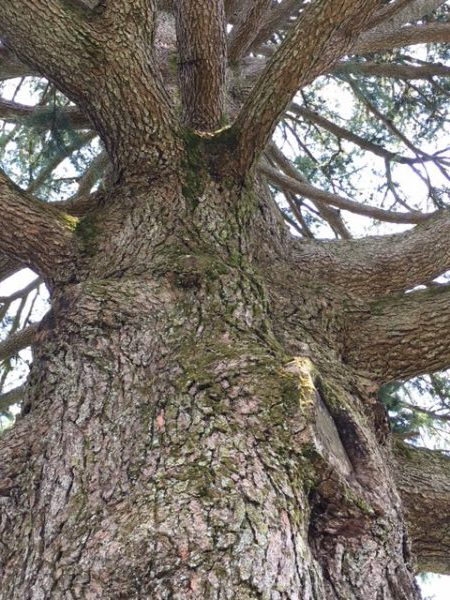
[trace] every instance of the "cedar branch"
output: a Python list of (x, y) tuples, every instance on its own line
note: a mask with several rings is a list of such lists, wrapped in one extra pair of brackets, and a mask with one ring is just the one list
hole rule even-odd
[(322, 277), (335, 284), (344, 286), (346, 290), (355, 294), (362, 298), (376, 298), (403, 291), (428, 282), (450, 269), (450, 211), (442, 210), (429, 217), (424, 222), (405, 232), (382, 236), (372, 236), (357, 240), (345, 241), (311, 242), (299, 248), (298, 262), (306, 269), (310, 269), (316, 278)]
[(22, 350), (33, 344), (36, 338), (38, 328), (38, 324), (33, 324), (7, 337), (4, 341), (0, 342), (0, 362), (8, 359), (15, 355)]
[(450, 286), (443, 285), (399, 295), (389, 296), (365, 306), (348, 309), (343, 353), (345, 361), (369, 378), (381, 384), (394, 380), (413, 377), (422, 374), (447, 369), (450, 365), (450, 350), (448, 342), (450, 334)]
[(47, 204), (34, 200), (19, 188), (0, 170), (0, 211), (4, 223), (0, 233), (0, 251), (10, 258), (18, 261), (34, 270), (50, 283), (62, 278), (70, 278), (74, 268), (75, 244), (72, 233), (75, 223), (74, 219)]
[(184, 122), (189, 128), (205, 131), (212, 131), (217, 129), (221, 126), (224, 113), (225, 97), (226, 37), (225, 17), (222, 0), (209, 0), (203, 3), (196, 0), (180, 0), (176, 5), (176, 17), (177, 39), (179, 58), (179, 76)]
[(394, 476), (401, 495), (413, 551), (416, 557), (418, 571), (450, 574), (450, 520), (449, 516), (450, 498), (450, 457), (442, 452), (427, 449), (408, 446), (402, 443), (397, 443), (394, 449), (395, 453)]
[(366, 216), (386, 222), (416, 224), (426, 220), (432, 215), (418, 212), (395, 212), (363, 204), (317, 188), (299, 178), (295, 178), (288, 176), (265, 164), (262, 164), (258, 167), (260, 172), (266, 176), (272, 184), (284, 190), (288, 190), (295, 194), (297, 194), (318, 202), (334, 206), (348, 211), (357, 214)]
[(329, 70), (352, 46), (356, 38), (366, 25), (379, 3), (377, 0), (319, 0), (308, 5), (297, 20), (295, 26), (274, 55), (249, 96), (246, 100), (231, 131), (236, 137), (238, 170), (246, 172), (262, 152), (281, 114), (297, 90), (311, 82), (321, 74)]

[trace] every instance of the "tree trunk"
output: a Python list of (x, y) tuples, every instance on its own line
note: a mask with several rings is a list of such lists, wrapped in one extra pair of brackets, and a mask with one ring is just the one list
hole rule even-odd
[(80, 254), (76, 277), (54, 287), (51, 310), (39, 332), (26, 407), (16, 427), (0, 439), (6, 471), (0, 484), (2, 599), (186, 599), (417, 599), (400, 502), (389, 467), (390, 449), (370, 386), (341, 361), (340, 345), (342, 293), (307, 276), (293, 280), (285, 254), (288, 243), (259, 183), (203, 174), (192, 164), (182, 185), (177, 177), (116, 185), (76, 227)]

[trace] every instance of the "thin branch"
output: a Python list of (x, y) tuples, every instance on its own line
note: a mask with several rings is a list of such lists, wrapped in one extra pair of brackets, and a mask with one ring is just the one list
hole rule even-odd
[(401, 495), (413, 551), (417, 559), (417, 571), (422, 572), (431, 572), (450, 575), (450, 457), (442, 452), (421, 448), (414, 447), (397, 442), (394, 448), (395, 458), (393, 469), (396, 483)]
[(177, 41), (179, 57), (179, 76), (184, 122), (189, 128), (205, 131), (212, 131), (218, 129), (223, 123), (225, 98), (226, 37), (225, 14), (222, 0), (210, 0), (205, 3), (200, 3), (196, 0), (180, 0), (176, 5), (176, 19)]
[(274, 55), (244, 104), (232, 130), (236, 140), (238, 171), (245, 172), (250, 168), (263, 150), (280, 116), (296, 91), (312, 81), (321, 74), (328, 71), (352, 46), (358, 34), (363, 30), (378, 4), (378, 0), (347, 0), (337, 3), (333, 0), (319, 0), (308, 5), (297, 20), (295, 26)]
[[(317, 202), (316, 205), (320, 215), (330, 226), (335, 233), (345, 239), (349, 239), (352, 237), (341, 217), (339, 211), (322, 202)], [(268, 145), (267, 154), (280, 169), (287, 175), (296, 179), (306, 182), (306, 180), (300, 174), (294, 165), (288, 160), (277, 146), (273, 142)], [(296, 199), (292, 192), (283, 190), (286, 196), (290, 194)], [(301, 219), (299, 219), (300, 223), (304, 222), (300, 212)]]
[(75, 244), (72, 234), (76, 221), (71, 217), (65, 215), (49, 205), (35, 200), (20, 190), (4, 173), (0, 171), (0, 211), (3, 221), (3, 225), (0, 232), (0, 251), (10, 257), (33, 269), (48, 282), (53, 282), (61, 276), (66, 278), (70, 276), (74, 268)]
[(36, 339), (38, 328), (38, 324), (33, 324), (7, 337), (4, 341), (0, 342), (0, 363), (14, 356), (22, 350), (33, 344)]
[(403, 213), (390, 211), (359, 203), (354, 201), (320, 189), (313, 186), (299, 179), (295, 179), (285, 175), (267, 165), (261, 164), (259, 169), (273, 184), (287, 190), (315, 201), (323, 203), (343, 209), (353, 213), (369, 217), (386, 222), (415, 224), (422, 222), (428, 219), (431, 214), (421, 213)]
[(314, 123), (325, 129), (339, 138), (345, 139), (355, 144), (361, 148), (385, 159), (403, 164), (412, 164), (426, 160), (432, 161), (437, 160), (432, 156), (427, 156), (423, 158), (415, 158), (402, 156), (368, 140), (346, 129), (327, 119), (318, 113), (295, 103), (291, 103), (288, 108), (289, 111), (305, 119), (310, 122)]
[(36, 278), (23, 288), (16, 291), (8, 296), (0, 297), (0, 304), (4, 305), (0, 309), (0, 321), (3, 319), (7, 311), (13, 302), (19, 299), (24, 298), (26, 299), (29, 294), (33, 291), (39, 288), (39, 287), (42, 282), (41, 278)]
[(55, 156), (50, 160), (45, 165), (31, 182), (27, 188), (27, 192), (32, 194), (39, 190), (53, 171), (67, 158), (71, 156), (76, 150), (78, 150), (91, 141), (96, 137), (96, 133), (91, 131), (74, 139), (73, 143), (59, 149)]

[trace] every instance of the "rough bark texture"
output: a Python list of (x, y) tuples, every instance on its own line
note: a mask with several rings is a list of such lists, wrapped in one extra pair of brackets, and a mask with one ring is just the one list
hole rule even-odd
[(450, 524), (447, 514), (450, 489), (450, 461), (448, 455), (422, 448), (412, 448), (399, 443), (395, 449), (395, 469), (398, 488), (401, 493), (410, 535), (417, 552), (419, 559), (418, 569), (425, 572), (430, 570), (447, 574), (450, 569)]
[[(172, 2), (159, 2), (158, 48), (154, 51), (156, 3), (142, 0), (91, 3), (24, 0), (2, 2), (0, 36), (27, 64), (45, 74), (76, 102), (81, 114), (102, 136), (114, 173), (104, 190), (49, 208), (18, 191), (5, 177), (0, 180), (0, 208), (10, 227), (0, 231), (0, 273), (9, 273), (18, 263), (31, 265), (51, 283), (52, 308), (34, 335), (34, 361), (20, 420), (0, 437), (0, 599), (5, 600), (84, 599), (391, 600), (419, 598), (400, 495), (409, 499), (406, 470), (393, 455), (385, 415), (375, 396), (379, 382), (449, 361), (446, 351), (428, 332), (447, 326), (448, 297), (391, 296), (448, 266), (448, 251), (429, 257), (435, 235), (445, 242), (449, 217), (444, 213), (407, 234), (373, 242), (376, 260), (366, 242), (334, 244), (294, 241), (288, 233), (263, 181), (251, 171), (278, 117), (296, 89), (338, 62), (367, 24), (379, 3), (372, 0), (309, 3), (252, 92), (232, 128), (213, 133), (221, 117), (225, 67), (223, 14), (239, 27), (239, 3), (207, 3), (179, 2), (177, 11), (182, 117), (176, 109), (177, 92), (169, 66), (174, 46)], [(442, 552), (432, 555), (415, 527), (410, 500), (405, 502), (419, 564), (443, 571)], [(197, 22), (214, 35), (217, 46), (188, 33)], [(209, 72), (215, 92), (201, 97)], [(387, 284), (376, 262), (395, 274)], [(249, 29), (234, 30), (247, 37), (239, 52), (252, 41)], [(417, 478), (416, 498), (429, 480)], [(425, 314), (431, 327), (421, 329), (420, 314)], [(70, 210), (80, 218), (66, 218), (60, 209)], [(448, 490), (439, 478), (440, 499)], [(409, 267), (420, 256), (420, 267)]]
[(212, 131), (224, 125), (225, 111), (226, 38), (224, 9), (222, 0), (209, 0), (202, 2), (195, 0), (183, 0), (177, 3), (176, 17), (179, 56), (178, 60), (180, 84), (185, 124), (194, 129), (206, 131)]
[(19, 189), (12, 185), (0, 169), (0, 211), (7, 224), (0, 240), (0, 249), (6, 256), (20, 261), (25, 265), (34, 267), (49, 283), (60, 278), (69, 279), (76, 265), (69, 262), (76, 254), (75, 244), (72, 238), (72, 232), (77, 224), (75, 219), (49, 206), (26, 197)]
[[(173, 178), (162, 187), (117, 188), (80, 225), (78, 233), (85, 252), (78, 282), (54, 290), (53, 308), (41, 330), (24, 415), (14, 430), (2, 437), (2, 449), (14, 453), (2, 466), (2, 534), (3, 598), (365, 598), (418, 597), (408, 565), (400, 503), (388, 466), (389, 448), (379, 441), (380, 431), (366, 411), (357, 378), (329, 354), (339, 328), (339, 318), (321, 315), (323, 302), (338, 303), (332, 289), (318, 296), (316, 287), (294, 290), (304, 298), (294, 323), (283, 324), (286, 306), (277, 295), (279, 280), (271, 283), (272, 302), (267, 294), (268, 258), (252, 251), (262, 226), (273, 229), (272, 247), (285, 247), (284, 235), (274, 221), (267, 222), (267, 202), (249, 181), (245, 187), (213, 182), (204, 174), (196, 191)], [(297, 342), (291, 344), (286, 337), (295, 325)], [(167, 201), (178, 210), (167, 214)], [(278, 259), (272, 248), (270, 262)]]

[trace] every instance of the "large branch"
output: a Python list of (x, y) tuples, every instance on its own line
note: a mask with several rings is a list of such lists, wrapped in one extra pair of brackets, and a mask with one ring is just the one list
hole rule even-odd
[(8, 359), (15, 355), (22, 350), (32, 345), (36, 339), (38, 330), (38, 324), (33, 324), (9, 336), (4, 341), (0, 342), (0, 362)]
[(41, 3), (30, 0), (3, 0), (0, 15), (0, 36), (7, 46), (13, 49), (22, 60), (36, 69), (53, 82), (89, 116), (103, 140), (118, 175), (140, 173), (171, 165), (178, 152), (175, 131), (175, 118), (162, 82), (161, 74), (154, 58), (152, 44), (155, 8), (153, 0), (107, 0), (105, 11), (86, 19), (87, 9), (74, 8), (73, 3), (50, 0)]
[(0, 81), (12, 78), (21, 77), (35, 74), (35, 71), (30, 67), (23, 64), (12, 51), (0, 43)]
[(60, 277), (69, 278), (74, 268), (75, 244), (72, 234), (76, 221), (72, 218), (47, 204), (35, 200), (23, 193), (4, 173), (0, 171), (0, 212), (2, 220), (2, 226), (0, 232), (0, 252), (24, 265), (30, 267), (38, 273), (48, 282), (52, 283)]
[(195, 0), (180, 0), (176, 5), (176, 17), (177, 39), (179, 58), (179, 75), (184, 123), (191, 128), (204, 131), (212, 131), (219, 128), (223, 123), (225, 96), (226, 40), (225, 18), (223, 0), (209, 0), (202, 2)]
[(445, 3), (447, 0), (406, 0), (396, 0), (398, 1), (384, 7), (377, 12), (375, 16), (378, 21), (377, 26), (370, 30), (379, 32), (384, 31), (394, 31), (399, 29), (407, 23), (413, 23), (432, 13)]
[(319, 0), (308, 5), (297, 21), (291, 32), (274, 55), (244, 104), (232, 130), (236, 139), (238, 168), (242, 173), (250, 168), (263, 150), (278, 120), (288, 103), (299, 88), (303, 87), (325, 72), (351, 48), (358, 34), (363, 30), (375, 9), (379, 4), (378, 0)]
[(413, 0), (394, 0), (387, 5), (383, 5), (381, 8), (376, 11), (374, 15), (369, 24), (371, 28), (374, 28), (387, 20), (391, 20), (395, 16), (397, 12), (404, 8), (406, 5), (410, 5)]
[(92, 127), (92, 125), (88, 118), (77, 107), (71, 106), (67, 107), (35, 106), (25, 105), (17, 102), (6, 100), (0, 97), (0, 119), (13, 122), (21, 122), (26, 121), (29, 125), (33, 125), (40, 128), (59, 128), (84, 129)]
[(403, 291), (428, 282), (450, 269), (450, 211), (439, 211), (424, 222), (405, 232), (383, 236), (371, 236), (359, 240), (320, 242), (303, 242), (299, 247), (297, 261), (305, 271), (310, 271), (314, 277), (323, 277), (334, 284), (343, 286), (346, 290), (355, 294), (362, 298), (375, 298)]
[(251, 49), (256, 49), (263, 43), (276, 33), (285, 28), (291, 24), (291, 19), (294, 15), (298, 14), (304, 3), (298, 0), (284, 0), (284, 1), (274, 6), (272, 4), (272, 9), (264, 20), (251, 45)]
[(13, 274), (23, 266), (20, 263), (1, 253), (0, 254), (0, 282), (8, 277)]
[(432, 288), (394, 296), (388, 296), (371, 304), (348, 309), (346, 325), (344, 332), (344, 344), (343, 355), (346, 362), (366, 376), (381, 384), (394, 380), (413, 377), (425, 373), (450, 368), (450, 346), (448, 342), (450, 335), (450, 286), (437, 286)]
[(432, 572), (450, 575), (450, 457), (441, 452), (397, 444), (395, 450), (394, 476), (401, 495), (413, 551), (417, 560), (417, 569), (421, 572)]
[(358, 74), (370, 76), (398, 78), (406, 80), (421, 79), (429, 79), (432, 77), (450, 77), (450, 67), (439, 63), (435, 64), (431, 63), (423, 65), (414, 65), (393, 63), (355, 62), (346, 61), (338, 63), (332, 71), (337, 74)]
[(78, 100), (80, 95), (80, 84), (91, 84), (90, 69), (92, 62), (92, 54), (98, 50), (85, 21), (73, 11), (66, 8), (63, 3), (56, 0), (48, 0), (44, 3), (27, 0), (2, 0), (0, 16), (0, 36), (4, 44), (12, 49), (23, 61), (51, 79), (68, 95)]
[(228, 57), (231, 63), (237, 63), (244, 55), (255, 38), (272, 4), (272, 0), (256, 0), (253, 2), (248, 2), (244, 9), (239, 15), (237, 22), (235, 23), (229, 39), (228, 50)]
[(9, 410), (10, 407), (16, 404), (22, 400), (26, 390), (26, 385), (22, 385), (11, 390), (7, 392), (0, 394), (0, 413)]
[(365, 54), (385, 51), (400, 47), (425, 43), (448, 43), (450, 40), (450, 23), (430, 23), (430, 24), (406, 26), (398, 30), (393, 31), (369, 32), (358, 39), (352, 50), (352, 54)]

